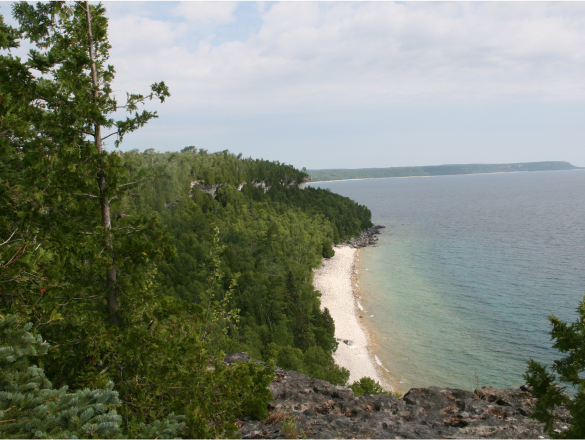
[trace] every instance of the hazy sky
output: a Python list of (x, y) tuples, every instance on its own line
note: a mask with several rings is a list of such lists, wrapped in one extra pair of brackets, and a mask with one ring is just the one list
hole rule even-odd
[[(165, 80), (172, 96), (164, 105), (156, 105), (160, 118), (124, 140), (122, 150), (137, 148), (175, 151), (189, 145), (214, 151), (226, 149), (246, 156), (276, 160), (311, 169), (379, 167), (465, 163), (488, 163), (563, 160), (585, 167), (585, 3), (475, 2), (471, 3), (309, 2), (258, 3), (202, 2), (105, 2), (110, 22), (111, 61), (117, 72), (114, 88), (122, 97), (127, 92), (146, 92), (151, 82)], [(7, 16), (6, 6), (0, 12)]]

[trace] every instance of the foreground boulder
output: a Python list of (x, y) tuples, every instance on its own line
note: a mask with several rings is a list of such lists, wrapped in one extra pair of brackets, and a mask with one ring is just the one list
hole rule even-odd
[(295, 371), (287, 371), (277, 368), (275, 379), (269, 388), (275, 399), (269, 405), (269, 415), (265, 421), (240, 420), (241, 426), (237, 434), (243, 438), (295, 438), (303, 436), (311, 438), (545, 438), (542, 425), (529, 418), (534, 400), (526, 387), (515, 390), (500, 390), (490, 387), (485, 387), (473, 392), (455, 389), (434, 387), (412, 389), (401, 399), (386, 394), (355, 397), (351, 389), (308, 377)]

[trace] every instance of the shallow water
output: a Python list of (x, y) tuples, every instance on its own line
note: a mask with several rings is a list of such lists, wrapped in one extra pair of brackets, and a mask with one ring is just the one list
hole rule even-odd
[(562, 171), (346, 181), (315, 184), (353, 199), (371, 208), (374, 222), (386, 225), (378, 245), (361, 250), (359, 281), (365, 318), (376, 343), (376, 354), (392, 375), (395, 388), (404, 391), (415, 386), (438, 385), (472, 389), (479, 385), (509, 386), (516, 387), (523, 383), (522, 376), (530, 357), (548, 364), (559, 355), (551, 346), (547, 315), (553, 313), (561, 319), (573, 321), (585, 290), (585, 170)]

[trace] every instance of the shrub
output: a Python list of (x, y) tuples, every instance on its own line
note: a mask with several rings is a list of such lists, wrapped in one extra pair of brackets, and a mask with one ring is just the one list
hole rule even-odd
[[(50, 346), (39, 335), (35, 336), (31, 333), (32, 323), (22, 324), (17, 316), (10, 315), (5, 317), (0, 316), (0, 438), (116, 438), (122, 436), (121, 419), (115, 408), (120, 404), (117, 392), (113, 390), (114, 384), (110, 381), (104, 389), (86, 389), (70, 392), (66, 386), (55, 390), (41, 368), (30, 364), (30, 358), (46, 354)], [(178, 432), (184, 425), (181, 416), (177, 417), (171, 414), (166, 421), (156, 421), (151, 425), (142, 425), (140, 430), (143, 438), (169, 438), (176, 437)]]
[[(528, 369), (524, 376), (527, 383), (533, 387), (533, 395), (538, 398), (532, 417), (545, 423), (545, 428), (550, 435), (560, 438), (585, 438), (585, 379), (583, 375), (585, 368), (585, 297), (577, 309), (579, 317), (574, 323), (568, 324), (550, 314), (549, 319), (552, 325), (551, 338), (554, 342), (552, 347), (558, 349), (562, 353), (568, 353), (565, 357), (554, 361), (550, 369), (531, 359), (528, 363)], [(571, 425), (567, 430), (560, 432), (554, 430), (554, 423), (557, 419), (556, 409), (561, 405), (565, 405), (571, 416)], [(557, 381), (575, 386), (576, 394), (572, 399), (565, 391), (567, 387), (558, 385)], [(558, 380), (555, 372), (559, 375)]]
[(356, 397), (360, 396), (364, 394), (373, 394), (371, 395), (386, 393), (382, 387), (379, 383), (368, 377), (364, 377), (350, 385), (350, 388), (353, 390)]

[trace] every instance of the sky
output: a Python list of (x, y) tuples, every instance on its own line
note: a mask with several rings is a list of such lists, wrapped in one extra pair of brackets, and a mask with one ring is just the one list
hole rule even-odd
[[(585, 167), (585, 2), (497, 2), (104, 2), (109, 19), (110, 61), (117, 73), (113, 88), (122, 99), (126, 92), (147, 93), (152, 82), (165, 81), (172, 96), (163, 104), (149, 103), (148, 108), (157, 110), (159, 118), (124, 139), (121, 150), (153, 148), (158, 151), (176, 151), (191, 145), (213, 152), (224, 150), (313, 169), (412, 166), (472, 163), (498, 163), (561, 160)], [(9, 4), (1, 2), (0, 13), (9, 16)]]

